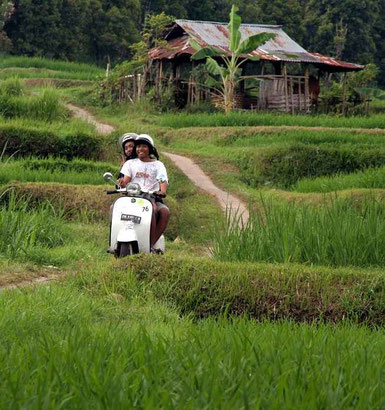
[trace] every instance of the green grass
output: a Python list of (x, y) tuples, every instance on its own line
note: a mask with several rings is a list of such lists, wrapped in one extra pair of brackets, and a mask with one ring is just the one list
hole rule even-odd
[(369, 117), (362, 116), (358, 117), (336, 117), (324, 115), (317, 116), (303, 115), (292, 115), (265, 113), (256, 113), (234, 112), (228, 115), (220, 113), (210, 114), (165, 114), (160, 117), (159, 122), (160, 126), (176, 128), (193, 127), (207, 127), (230, 126), (267, 126), (271, 125), (280, 126), (301, 126), (314, 127), (319, 126), (323, 127), (364, 128), (385, 128), (385, 115), (381, 114), (377, 114)]
[(41, 265), (53, 265), (62, 266), (77, 262), (83, 258), (98, 255), (104, 255), (103, 249), (107, 242), (107, 227), (98, 225), (90, 225), (85, 227), (80, 218), (86, 219), (86, 215), (78, 215), (77, 223), (68, 224), (64, 217), (64, 211), (60, 208), (52, 206), (47, 200), (33, 206), (27, 197), (17, 197), (12, 194), (6, 197), (3, 193), (0, 211), (0, 250), (2, 259), (28, 261)]
[(68, 236), (64, 222), (63, 216), (60, 210), (55, 210), (49, 203), (42, 204), (32, 212), (28, 208), (28, 202), (11, 195), (7, 204), (0, 209), (0, 247), (1, 253), (9, 258), (14, 258), (27, 256), (29, 251), (33, 248), (51, 248), (63, 245)]
[(240, 228), (237, 223), (228, 221), (226, 225), (218, 228), (214, 243), (214, 254), (219, 260), (283, 262), (306, 263), (337, 266), (385, 266), (385, 208), (384, 203), (369, 197), (358, 206), (352, 196), (351, 200), (341, 200), (335, 199), (318, 207), (313, 207), (305, 204), (275, 203), (270, 200), (262, 200), (262, 209), (252, 211), (248, 222), (244, 227)]
[(64, 157), (70, 159), (77, 157), (81, 157), (89, 159), (101, 159), (104, 146), (104, 139), (96, 134), (92, 125), (79, 120), (58, 121), (48, 122), (22, 118), (16, 118), (5, 120), (0, 122), (0, 144), (1, 150), (5, 149), (4, 154), (9, 156), (17, 154), (17, 156), (37, 156), (41, 157), (56, 156)]
[(0, 406), (6, 408), (24, 407), (81, 408), (128, 408), (291, 408), (306, 409), (329, 408), (380, 408), (384, 406), (385, 388), (383, 377), (385, 338), (384, 332), (351, 325), (338, 326), (259, 323), (244, 319), (224, 320), (206, 320), (195, 324), (188, 318), (179, 316), (179, 310), (150, 299), (142, 300), (143, 291), (137, 294), (135, 282), (129, 274), (126, 278), (126, 288), (133, 290), (127, 298), (112, 292), (99, 297), (70, 285), (43, 287), (28, 291), (4, 293), (0, 301), (0, 331), (2, 335), (0, 354), (2, 369), (0, 380)]
[(61, 105), (58, 92), (53, 88), (44, 88), (36, 95), (30, 96), (22, 95), (23, 93), (21, 88), (18, 94), (14, 94), (15, 87), (9, 90), (9, 81), (2, 84), (0, 82), (0, 115), (6, 118), (12, 118), (17, 117), (30, 118), (38, 120), (51, 122), (55, 120), (65, 119), (68, 115), (67, 110)]
[(368, 169), (364, 171), (348, 174), (339, 174), (334, 176), (314, 178), (315, 179), (302, 179), (290, 189), (294, 191), (306, 193), (315, 192), (321, 192), (325, 193), (330, 192), (355, 188), (366, 188), (370, 189), (377, 188), (385, 188), (385, 167), (374, 169)]
[(38, 57), (29, 57), (2, 55), (0, 62), (0, 78), (6, 78), (17, 75), (21, 78), (61, 78), (87, 80), (96, 80), (98, 76), (101, 76), (105, 74), (105, 70), (94, 65), (79, 63), (69, 62)]

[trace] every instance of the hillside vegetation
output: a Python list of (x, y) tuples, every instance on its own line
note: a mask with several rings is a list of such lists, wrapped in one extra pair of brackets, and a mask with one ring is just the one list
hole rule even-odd
[[(384, 182), (385, 153), (383, 115), (349, 119), (324, 117), (331, 128), (322, 128), (321, 117), (250, 114), (243, 113), (228, 117), (226, 126), (216, 127), (218, 115), (195, 116), (196, 123), (177, 123), (184, 115), (162, 115), (146, 106), (95, 106), (91, 86), (68, 84), (69, 88), (50, 88), (60, 115), (48, 115), (53, 109), (46, 103), (39, 117), (29, 111), (46, 90), (46, 86), (21, 79), (0, 80), (2, 107), (11, 107), (0, 123), (0, 331), (0, 408), (128, 408), (339, 408), (381, 408), (385, 407), (384, 362), (385, 273)], [(118, 136), (131, 130), (152, 135), (160, 149), (192, 157), (217, 184), (250, 204), (250, 220), (243, 225), (221, 213), (218, 204), (161, 155), (170, 176), (169, 196), (165, 200), (171, 211), (165, 255), (138, 255), (117, 260), (107, 253), (109, 208), (114, 198), (105, 194), (107, 187), (101, 175), (106, 171), (117, 173), (119, 162)], [(101, 119), (117, 127), (110, 136), (96, 134), (93, 125), (72, 118), (63, 103), (70, 101), (86, 106)], [(56, 279), (47, 285), (24, 286), (35, 278)], [(3, 288), (10, 285), (24, 285), (22, 290)], [(30, 69), (39, 64), (32, 59)]]

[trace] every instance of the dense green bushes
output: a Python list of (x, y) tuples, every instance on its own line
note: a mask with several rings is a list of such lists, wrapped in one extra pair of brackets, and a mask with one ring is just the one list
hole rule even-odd
[(243, 152), (237, 155), (236, 161), (241, 171), (242, 177), (245, 182), (252, 186), (272, 184), (282, 187), (287, 188), (302, 178), (309, 177), (315, 177), (340, 173), (349, 173), (371, 167), (379, 167), (385, 165), (385, 148), (369, 148), (361, 146), (346, 146), (341, 148), (322, 146), (297, 144), (287, 147), (280, 147), (268, 148), (256, 151)]

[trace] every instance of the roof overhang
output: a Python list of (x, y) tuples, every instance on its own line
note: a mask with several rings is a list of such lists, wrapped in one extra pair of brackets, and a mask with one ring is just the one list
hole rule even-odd
[[(335, 71), (339, 72), (348, 71), (357, 71), (362, 70), (364, 66), (339, 60), (317, 53), (308, 52), (293, 40), (283, 31), (281, 26), (247, 24), (243, 24), (240, 28), (242, 38), (246, 38), (252, 35), (264, 32), (269, 32), (275, 34), (275, 38), (267, 42), (262, 46), (248, 54), (248, 56), (257, 56), (262, 60), (274, 62), (305, 63), (313, 64), (326, 71)], [(231, 54), (228, 48), (229, 31), (226, 23), (206, 22), (201, 22), (185, 20), (177, 20), (169, 33), (165, 37), (168, 42), (168, 47), (157, 47), (150, 50), (148, 54), (150, 59), (159, 60), (170, 60), (185, 56), (191, 56), (196, 52), (190, 45), (190, 38), (192, 38), (202, 47), (209, 45), (214, 46), (229, 55)]]

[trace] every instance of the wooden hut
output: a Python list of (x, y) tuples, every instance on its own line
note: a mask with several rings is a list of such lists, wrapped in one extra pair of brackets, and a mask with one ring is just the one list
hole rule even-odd
[[(243, 39), (252, 35), (264, 32), (274, 33), (276, 37), (252, 52), (249, 56), (259, 56), (259, 61), (247, 61), (242, 67), (240, 87), (236, 96), (236, 105), (240, 108), (253, 108), (291, 112), (302, 111), (308, 112), (312, 104), (316, 103), (319, 91), (319, 79), (323, 73), (358, 71), (363, 69), (363, 66), (338, 60), (318, 53), (308, 52), (293, 40), (282, 30), (282, 26), (275, 25), (241, 24), (240, 31)], [(196, 102), (207, 98), (218, 99), (218, 96), (201, 86), (195, 77), (194, 69), (199, 62), (191, 61), (191, 55), (195, 53), (189, 42), (191, 38), (203, 47), (209, 45), (214, 46), (230, 54), (228, 49), (229, 35), (227, 23), (184, 20), (176, 20), (171, 30), (165, 37), (167, 45), (154, 48), (149, 51), (149, 57), (152, 63), (152, 81), (155, 87), (160, 87), (164, 84), (172, 82), (175, 86), (177, 98), (181, 105)]]

